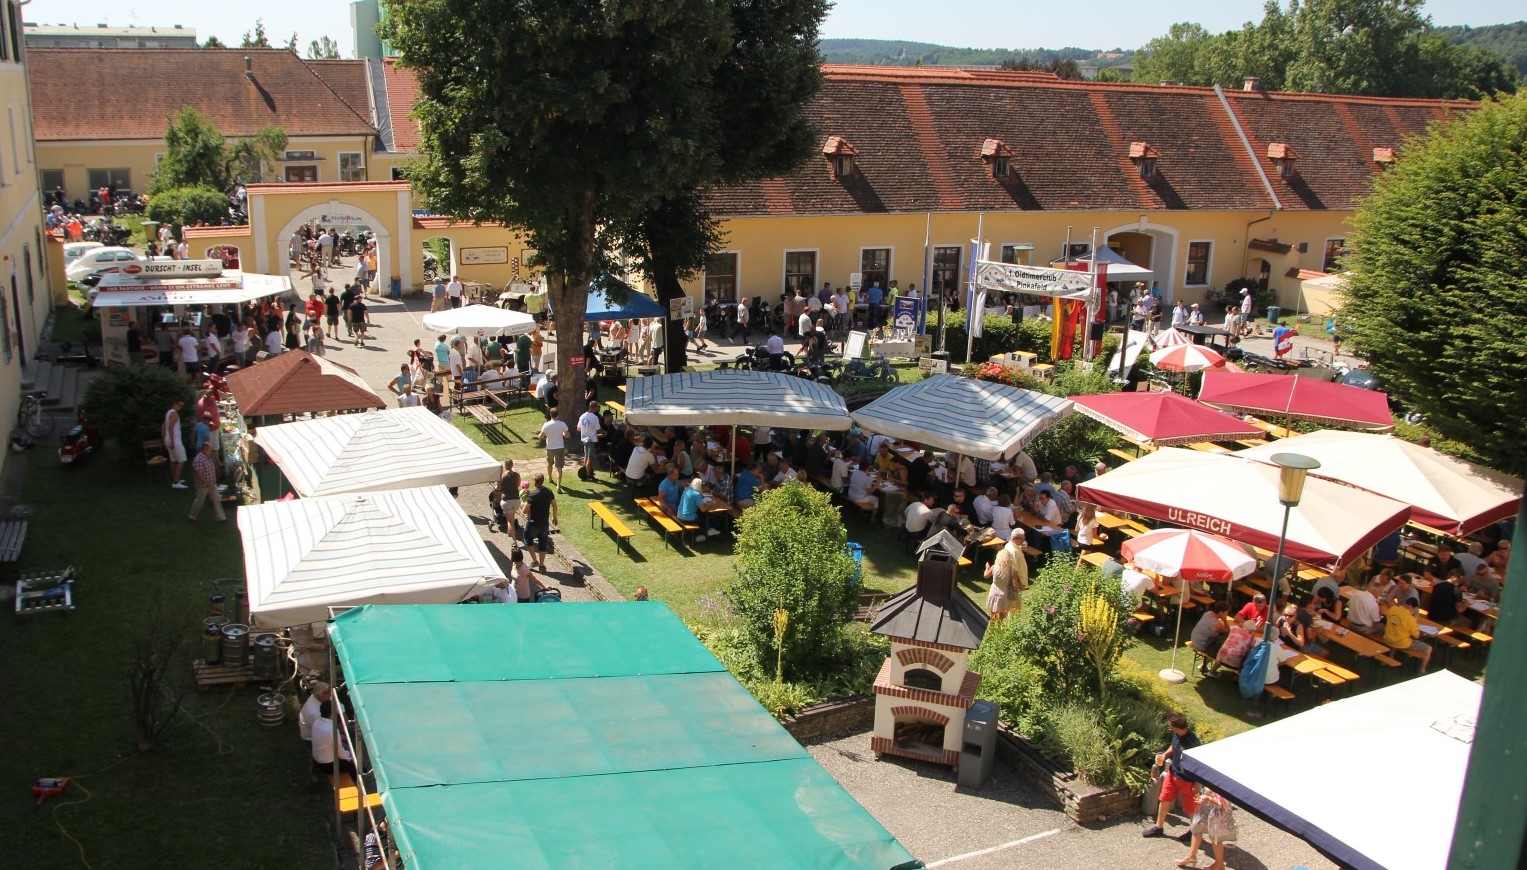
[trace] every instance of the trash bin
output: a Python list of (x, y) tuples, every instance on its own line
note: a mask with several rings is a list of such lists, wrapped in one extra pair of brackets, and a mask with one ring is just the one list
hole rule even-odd
[(862, 563), (864, 551), (862, 545), (854, 542), (847, 542), (846, 549), (849, 554), (855, 561), (855, 567), (853, 575), (851, 579), (851, 584), (856, 587), (860, 585), (862, 570)]
[(393, 300), (401, 300), (402, 296), (402, 282), (400, 276), (392, 276), (390, 280), (390, 295)]
[(1282, 313), (1280, 306), (1269, 306), (1267, 309), (1267, 319), (1270, 324), (1276, 325)]
[(995, 763), (996, 743), (998, 728), (998, 710), (995, 703), (976, 699), (966, 713), (962, 737), (957, 778), (957, 785), (975, 789), (981, 789), (989, 779)]

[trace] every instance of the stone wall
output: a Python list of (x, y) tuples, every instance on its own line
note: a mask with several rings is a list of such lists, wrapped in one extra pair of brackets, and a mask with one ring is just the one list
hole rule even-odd
[(1079, 777), (1064, 764), (1051, 759), (1034, 749), (1025, 738), (1013, 732), (1005, 724), (998, 733), (998, 758), (1022, 777), (1053, 798), (1063, 809), (1067, 816), (1079, 824), (1086, 824), (1140, 812), (1141, 799), (1123, 788), (1103, 789), (1092, 785)]
[(833, 699), (811, 705), (782, 723), (786, 729), (799, 741), (818, 739), (854, 731), (868, 730), (873, 727), (875, 705), (873, 695), (859, 695)]

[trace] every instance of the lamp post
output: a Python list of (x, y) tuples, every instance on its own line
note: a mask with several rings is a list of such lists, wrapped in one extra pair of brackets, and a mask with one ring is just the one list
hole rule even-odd
[[(1271, 456), (1269, 460), (1279, 468), (1279, 501), (1285, 508), (1274, 562), (1279, 572), (1283, 568), (1287, 531), (1292, 509), (1300, 503), (1304, 486), (1308, 472), (1320, 467), (1320, 463), (1313, 458), (1294, 453), (1279, 453)], [(1264, 642), (1270, 642), (1276, 635), (1275, 623), (1272, 619), (1281, 577), (1273, 577), (1268, 612), (1264, 622)]]

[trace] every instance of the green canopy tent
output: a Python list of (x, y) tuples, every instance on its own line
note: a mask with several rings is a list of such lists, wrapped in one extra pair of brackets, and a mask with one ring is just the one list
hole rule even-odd
[(496, 606), (366, 606), (336, 616), (330, 633), (392, 832), (408, 868), (589, 867), (798, 866), (859, 869), (916, 866), (911, 855), (843, 790), (744, 689), (664, 605), (653, 601), (538, 607)]

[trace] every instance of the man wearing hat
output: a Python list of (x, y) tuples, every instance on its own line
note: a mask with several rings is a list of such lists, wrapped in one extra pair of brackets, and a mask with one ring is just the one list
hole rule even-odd
[(1205, 321), (1204, 316), (1198, 303), (1193, 303), (1190, 307), (1190, 311), (1188, 317), (1188, 323), (1191, 325), (1200, 326), (1204, 325)]
[(332, 696), (332, 689), (328, 683), (321, 681), (316, 681), (311, 686), (311, 694), (300, 710), (298, 719), (299, 731), (303, 740), (311, 741), (313, 723), (319, 718), (320, 709), (322, 704), (331, 700)]

